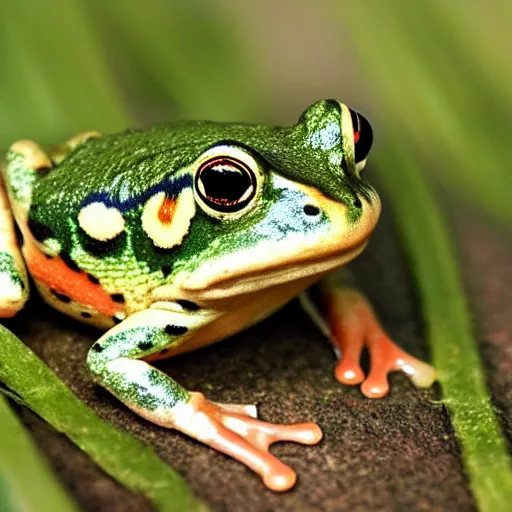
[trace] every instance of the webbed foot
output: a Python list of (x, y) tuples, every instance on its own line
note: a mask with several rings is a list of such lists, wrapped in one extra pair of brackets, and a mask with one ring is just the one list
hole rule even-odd
[[(393, 371), (401, 371), (408, 375), (415, 386), (422, 388), (430, 387), (436, 379), (436, 373), (433, 367), (408, 354), (394, 343), (383, 330), (367, 300), (356, 290), (346, 288), (344, 289), (332, 289), (327, 292), (328, 317), (334, 343), (342, 354), (335, 370), (336, 378), (342, 383), (348, 385), (356, 385), (361, 384), (361, 390), (364, 395), (370, 398), (379, 398), (386, 395), (389, 391), (388, 374)], [(359, 363), (362, 351), (366, 346), (370, 356), (370, 371), (366, 377)]]
[(307, 445), (317, 444), (323, 438), (320, 428), (314, 423), (305, 423), (289, 425), (281, 425), (264, 422), (254, 418), (254, 406), (246, 406), (214, 403), (209, 401), (200, 393), (191, 393), (191, 399), (186, 403), (181, 404), (172, 411), (172, 427), (238, 460), (260, 475), (265, 485), (270, 489), (276, 491), (286, 491), (293, 487), (296, 481), (296, 473), (268, 451), (271, 444), (281, 441), (291, 441)]

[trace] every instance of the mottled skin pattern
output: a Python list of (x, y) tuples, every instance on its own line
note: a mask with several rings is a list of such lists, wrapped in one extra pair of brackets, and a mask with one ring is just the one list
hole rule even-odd
[[(283, 491), (295, 485), (295, 473), (267, 451), (270, 444), (283, 439), (312, 445), (322, 438), (317, 424), (276, 425), (258, 421), (254, 406), (209, 403), (202, 394), (189, 392), (147, 362), (191, 350), (222, 339), (260, 320), (312, 284), (359, 254), (376, 224), (381, 207), (377, 194), (360, 176), (373, 138), (366, 119), (332, 99), (309, 106), (294, 126), (288, 128), (200, 122), (185, 122), (100, 137), (95, 131), (75, 137), (48, 155), (32, 141), (18, 141), (8, 151), (2, 173), (7, 193), (0, 189), (0, 316), (7, 318), (23, 307), (29, 292), (23, 261), (45, 301), (62, 312), (108, 331), (91, 347), (87, 363), (96, 381), (142, 417), (165, 427), (177, 429), (241, 461), (258, 473), (269, 488)], [(400, 369), (409, 374), (416, 385), (429, 386), (435, 377), (431, 368), (401, 351), (383, 332), (364, 297), (336, 278), (322, 284), (328, 315), (327, 324), (309, 302), (305, 306), (342, 354), (335, 376), (345, 384), (362, 384), (363, 394), (374, 398), (388, 393), (387, 372)], [(373, 361), (367, 378), (358, 364), (363, 347), (368, 346)], [(16, 240), (11, 211), (23, 236), (22, 259)]]

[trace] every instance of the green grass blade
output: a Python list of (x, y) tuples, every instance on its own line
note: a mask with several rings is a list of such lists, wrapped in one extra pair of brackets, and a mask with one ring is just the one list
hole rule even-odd
[(174, 512), (206, 510), (206, 506), (194, 496), (183, 479), (157, 456), (153, 450), (129, 435), (112, 427), (103, 421), (74, 395), (23, 343), (4, 327), (0, 325), (0, 381), (27, 406), (56, 429), (66, 435), (81, 449), (85, 452), (107, 473), (120, 483), (134, 492), (140, 492), (148, 497), (160, 512)]
[(57, 481), (52, 472), (43, 461), (22, 425), (7, 403), (4, 397), (0, 396), (0, 509), (5, 512), (37, 512), (43, 510), (51, 510), (55, 512), (72, 512), (78, 510)]
[(443, 402), (449, 409), (456, 435), (460, 443), (463, 462), (468, 474), (470, 486), (482, 512), (508, 511), (512, 502), (512, 469), (504, 438), (488, 392), (476, 342), (472, 334), (472, 326), (467, 304), (450, 240), (440, 210), (426, 184), (414, 159), (403, 150), (400, 141), (388, 139), (386, 143), (387, 150), (378, 155), (376, 166), (388, 196), (418, 284), (434, 365), (438, 371), (443, 393)]
[[(482, 45), (474, 31), (460, 23), (457, 13), (464, 19), (466, 3), (435, 0), (428, 2), (411, 2), (407, 0), (369, 0), (365, 2), (338, 4), (333, 9), (348, 30), (367, 77), (368, 97), (371, 98), (390, 132), (400, 133), (402, 144), (413, 149), (422, 160), (430, 163), (430, 171), (456, 194), (479, 204), (490, 214), (506, 224), (512, 224), (512, 206), (507, 187), (502, 186), (509, 178), (508, 162), (512, 156), (510, 141), (510, 119), (512, 112), (510, 73), (499, 69), (505, 67), (506, 58), (488, 52), (488, 46)], [(482, 73), (482, 67), (492, 70), (495, 74)], [(496, 6), (503, 3), (499, 0), (495, 0)]]
[[(495, 96), (503, 95), (503, 87), (496, 88), (492, 80), (475, 72), (478, 66), (473, 49), (478, 42), (469, 31), (463, 32), (461, 26), (453, 30), (457, 9), (464, 9), (465, 3), (450, 2), (451, 15), (447, 16), (447, 3), (440, 0), (424, 3), (395, 0), (388, 2), (370, 1), (344, 4), (342, 11), (337, 2), (329, 5), (350, 32), (368, 80), (369, 92), (379, 116), (375, 119), (381, 150), (376, 152), (379, 175), (386, 190), (417, 281), (433, 359), (443, 391), (443, 401), (449, 409), (470, 485), (482, 512), (508, 511), (512, 502), (512, 467), (505, 440), (487, 388), (477, 345), (472, 333), (472, 324), (452, 245), (439, 208), (426, 183), (424, 173), (433, 172), (451, 187), (452, 195), (460, 190), (503, 222), (512, 222), (512, 209), (507, 187), (508, 169), (502, 165), (511, 151), (507, 132), (500, 133), (507, 125), (510, 101), (505, 101), (500, 111), (493, 103)], [(453, 41), (456, 32), (460, 40)], [(483, 48), (477, 54), (482, 58)]]

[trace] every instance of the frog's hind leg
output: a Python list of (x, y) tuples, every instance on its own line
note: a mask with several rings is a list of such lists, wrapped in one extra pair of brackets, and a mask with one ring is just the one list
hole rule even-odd
[(5, 318), (14, 316), (24, 306), (29, 294), (29, 289), (26, 270), (20, 250), (15, 230), (15, 226), (4, 185), (0, 177), (0, 318)]
[(14, 218), (24, 238), (30, 235), (27, 227), (28, 217), (34, 184), (52, 168), (52, 162), (46, 154), (34, 141), (22, 140), (13, 144), (9, 149), (6, 155), (4, 164), (1, 169), (0, 188), (0, 317), (6, 317), (13, 316), (26, 302), (29, 290), (26, 270), (16, 235)]
[(22, 232), (24, 232), (31, 203), (33, 190), (35, 184), (40, 178), (45, 176), (53, 168), (53, 164), (48, 156), (37, 143), (29, 140), (21, 140), (14, 143), (9, 149), (5, 158), (5, 166), (3, 169), (3, 177), (13, 213), (17, 223)]
[(109, 331), (92, 346), (88, 356), (88, 365), (96, 380), (136, 413), (148, 420), (163, 427), (176, 429), (238, 460), (260, 475), (267, 487), (279, 491), (287, 490), (294, 485), (296, 478), (295, 472), (268, 451), (270, 444), (279, 441), (292, 441), (304, 444), (316, 444), (323, 436), (318, 426), (313, 423), (282, 425), (267, 423), (254, 418), (256, 408), (249, 406), (216, 404), (207, 400), (201, 393), (189, 392), (169, 377), (148, 364), (145, 359), (164, 352), (174, 345), (189, 341), (196, 329), (202, 326), (191, 324), (194, 320), (188, 315), (180, 315), (169, 311), (153, 309), (139, 312), (130, 316), (123, 322)]

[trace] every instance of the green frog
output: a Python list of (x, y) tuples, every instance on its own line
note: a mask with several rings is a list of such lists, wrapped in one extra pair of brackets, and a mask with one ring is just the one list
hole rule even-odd
[[(104, 136), (94, 132), (82, 133), (47, 153), (33, 141), (18, 141), (10, 147), (4, 161), (0, 186), (0, 317), (10, 317), (22, 309), (29, 295), (28, 274), (46, 303), (65, 314), (106, 331), (90, 348), (86, 363), (94, 379), (138, 415), (162, 427), (176, 429), (236, 459), (260, 475), (267, 487), (280, 492), (292, 488), (296, 480), (295, 472), (268, 451), (271, 444), (281, 440), (313, 445), (321, 440), (322, 430), (312, 421), (288, 426), (260, 421), (254, 405), (213, 403), (200, 393), (189, 391), (150, 363), (219, 341), (265, 318), (318, 281), (327, 308), (324, 319), (309, 300), (303, 303), (331, 340), (339, 358), (335, 368), (336, 379), (347, 385), (359, 385), (367, 397), (382, 397), (388, 392), (388, 372), (402, 369), (420, 387), (430, 386), (436, 377), (432, 367), (405, 353), (386, 336), (366, 299), (334, 272), (362, 252), (377, 222), (381, 207), (377, 192), (361, 177), (374, 138), (370, 124), (362, 115), (336, 100), (321, 100), (306, 109), (293, 127), (283, 127), (205, 122), (180, 122)], [(365, 346), (372, 358), (368, 375), (363, 374), (359, 360)]]

